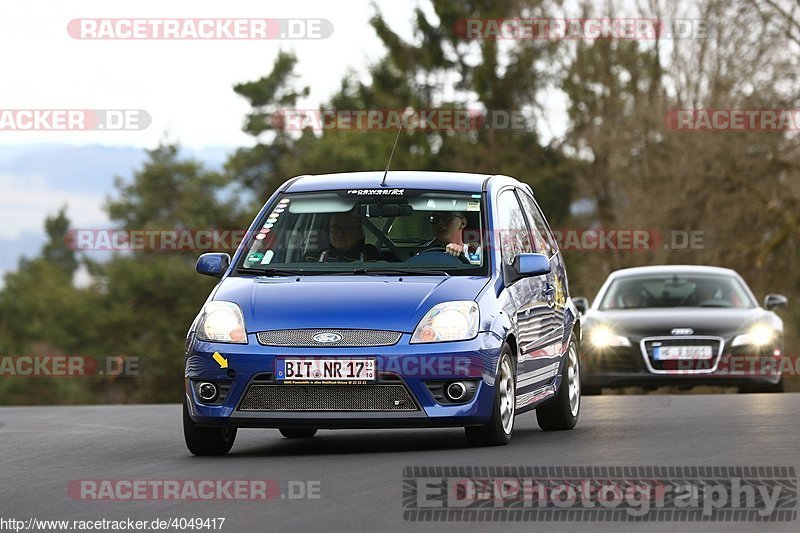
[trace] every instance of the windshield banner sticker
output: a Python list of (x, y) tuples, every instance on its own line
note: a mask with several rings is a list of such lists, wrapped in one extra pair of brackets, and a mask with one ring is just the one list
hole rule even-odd
[(347, 191), (347, 195), (364, 196), (403, 196), (405, 189), (353, 189)]

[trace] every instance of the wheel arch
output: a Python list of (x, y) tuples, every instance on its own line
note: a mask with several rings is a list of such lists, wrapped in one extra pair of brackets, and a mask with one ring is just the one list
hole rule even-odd
[(509, 332), (506, 336), (505, 343), (508, 344), (511, 351), (512, 360), (515, 366), (515, 368), (519, 357), (518, 348), (518, 344), (514, 332)]

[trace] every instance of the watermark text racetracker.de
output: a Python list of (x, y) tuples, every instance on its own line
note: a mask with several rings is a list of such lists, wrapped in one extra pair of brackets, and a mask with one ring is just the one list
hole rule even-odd
[(717, 377), (722, 378), (734, 377), (752, 378), (786, 376), (800, 376), (800, 356), (783, 354), (781, 350), (776, 348), (772, 354), (744, 354), (722, 355), (718, 361), (710, 359), (681, 359), (664, 362), (664, 370), (670, 373), (678, 375), (685, 374), (695, 374), (699, 371), (706, 372), (706, 376), (713, 378)]
[(319, 18), (81, 18), (71, 20), (67, 26), (67, 32), (73, 39), (88, 40), (276, 40), (325, 39), (333, 35), (333, 25), (330, 20)]
[(341, 131), (365, 131), (388, 130), (395, 131), (399, 129), (418, 131), (465, 131), (488, 130), (528, 131), (532, 129), (534, 123), (530, 113), (520, 110), (493, 109), (489, 110), (471, 109), (450, 109), (442, 108), (420, 109), (411, 108), (399, 109), (306, 109), (285, 108), (276, 110), (266, 117), (268, 126), (281, 131), (301, 131), (305, 130), (320, 131), (332, 130)]
[(231, 500), (254, 501), (281, 500), (321, 500), (321, 480), (235, 479), (81, 479), (69, 481), (66, 494), (73, 500), (92, 501), (100, 500), (105, 501), (226, 501)]
[(672, 39), (701, 39), (708, 38), (708, 23), (701, 19), (615, 18), (466, 18), (457, 20), (453, 27), (453, 33), (458, 38), (472, 40), (635, 40), (646, 41)]
[(800, 130), (800, 109), (674, 109), (667, 111), (664, 117), (665, 126), (672, 131), (715, 131), (738, 132), (775, 132), (796, 131)]
[(140, 109), (49, 109), (35, 108), (26, 109), (16, 108), (14, 109), (0, 109), (0, 131), (94, 131), (98, 130), (109, 131), (134, 131), (143, 130), (150, 126), (153, 120), (147, 111)]
[(78, 355), (0, 355), (0, 378), (23, 377), (92, 377), (96, 376), (119, 377), (138, 377), (140, 373), (140, 362), (138, 357), (121, 355), (97, 357)]
[[(112, 229), (81, 228), (68, 230), (63, 241), (69, 249), (86, 252), (108, 251), (175, 252), (197, 252), (235, 250), (243, 240), (253, 237), (263, 242), (265, 248), (279, 242), (290, 247), (306, 246), (312, 248), (317, 248), (328, 241), (327, 231), (323, 230), (294, 230), (279, 232), (267, 227), (250, 233), (246, 230), (178, 228), (174, 229)], [(662, 230), (655, 228), (554, 228), (553, 233), (556, 246), (563, 251), (615, 251), (702, 250), (708, 246), (708, 234), (703, 230)], [(498, 229), (491, 233), (474, 230), (464, 230), (463, 235), (464, 242), (482, 242), (485, 250), (507, 240), (519, 237), (517, 229)]]
[(483, 467), (467, 466), (455, 467), (418, 466), (403, 468), (403, 519), (410, 521), (733, 521), (794, 521), (797, 517), (797, 479), (795, 468), (790, 466), (704, 467), (676, 466), (582, 466), (560, 467), (491, 466)]

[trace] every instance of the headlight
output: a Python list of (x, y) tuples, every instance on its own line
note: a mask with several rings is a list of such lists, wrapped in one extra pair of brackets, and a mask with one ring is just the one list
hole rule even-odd
[(204, 305), (199, 318), (196, 333), (198, 339), (206, 341), (247, 344), (247, 339), (241, 310), (236, 303), (222, 301), (211, 301)]
[(417, 326), (410, 341), (412, 343), (429, 343), (472, 339), (477, 336), (479, 321), (479, 312), (477, 304), (473, 301), (455, 301), (442, 303), (433, 307), (423, 318)]
[(626, 337), (615, 334), (611, 328), (607, 326), (596, 326), (590, 331), (589, 338), (592, 345), (597, 348), (618, 347), (628, 347), (632, 345)]
[(758, 324), (760, 325), (753, 326), (747, 333), (736, 336), (732, 343), (733, 347), (745, 345), (760, 347), (768, 345), (775, 339), (776, 331), (770, 326), (763, 324)]

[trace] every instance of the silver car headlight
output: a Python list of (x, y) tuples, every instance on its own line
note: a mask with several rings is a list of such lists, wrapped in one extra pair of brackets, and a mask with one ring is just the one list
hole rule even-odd
[(219, 301), (211, 301), (204, 305), (199, 317), (196, 332), (197, 338), (205, 341), (229, 343), (247, 344), (247, 337), (242, 312), (239, 306), (233, 302)]
[(467, 340), (477, 337), (479, 322), (479, 311), (477, 303), (473, 301), (454, 301), (439, 303), (429, 310), (416, 327), (409, 343), (428, 343)]
[(617, 334), (613, 331), (611, 327), (604, 325), (598, 325), (591, 329), (589, 336), (590, 343), (596, 348), (621, 347), (629, 347), (631, 344), (628, 338)]
[(732, 342), (733, 347), (746, 345), (750, 346), (761, 347), (771, 344), (775, 340), (777, 333), (775, 329), (765, 324), (759, 324), (750, 328), (746, 333), (736, 336)]

